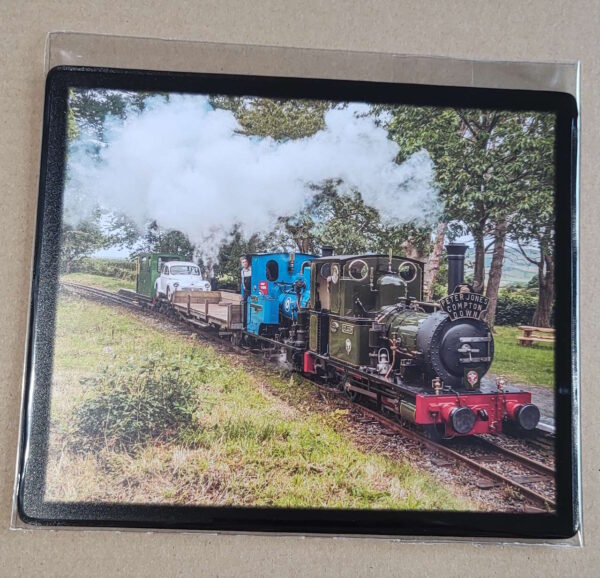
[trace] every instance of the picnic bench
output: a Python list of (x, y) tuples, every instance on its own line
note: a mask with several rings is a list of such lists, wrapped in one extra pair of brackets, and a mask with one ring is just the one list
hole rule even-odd
[(520, 345), (525, 346), (531, 346), (533, 342), (554, 343), (555, 339), (555, 328), (544, 328), (529, 326), (518, 326), (518, 329), (523, 331), (523, 336), (517, 336)]

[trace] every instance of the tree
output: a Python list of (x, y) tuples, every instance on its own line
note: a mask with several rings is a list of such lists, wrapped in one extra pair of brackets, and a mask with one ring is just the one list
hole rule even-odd
[(131, 249), (140, 241), (141, 233), (136, 223), (125, 215), (119, 214), (110, 214), (106, 215), (107, 221), (107, 229), (111, 246), (117, 246), (121, 248), (127, 248)]
[(539, 114), (531, 118), (528, 134), (529, 138), (533, 140), (538, 156), (532, 160), (532, 166), (527, 169), (527, 187), (530, 193), (517, 206), (509, 227), (509, 235), (517, 241), (520, 251), (527, 260), (538, 267), (538, 302), (532, 322), (535, 327), (550, 327), (554, 297), (555, 265), (554, 255), (555, 237), (555, 205), (554, 201), (555, 175), (554, 140), (555, 118), (553, 114)]
[(195, 251), (195, 247), (184, 233), (176, 230), (166, 230), (161, 228), (155, 220), (148, 224), (147, 229), (142, 241), (140, 248), (133, 253), (132, 257), (144, 252), (158, 252), (163, 253), (176, 254), (188, 259), (192, 259)]
[[(553, 189), (554, 145), (554, 115), (546, 113), (514, 113), (504, 112), (488, 139), (488, 157), (490, 164), (485, 176), (486, 182), (486, 191), (493, 191), (497, 198), (487, 202), (493, 238), (492, 242), (493, 250), (486, 293), (490, 300), (487, 316), (488, 322), (493, 325), (500, 283), (507, 236), (511, 230), (517, 232), (519, 219), (528, 213), (530, 218), (536, 223), (540, 217), (539, 212), (553, 214), (552, 200), (548, 206), (548, 188)], [(534, 215), (528, 209), (532, 205), (537, 206)], [(553, 230), (553, 223), (549, 226)]]
[(276, 231), (265, 237), (265, 245), (272, 250), (283, 250), (287, 248), (293, 248), (301, 252), (319, 254), (321, 247), (325, 245), (333, 246), (337, 254), (383, 253), (391, 249), (394, 254), (404, 254), (410, 257), (420, 259), (425, 255), (429, 247), (429, 231), (410, 222), (397, 225), (384, 224), (378, 211), (365, 203), (359, 191), (355, 190), (350, 194), (341, 194), (337, 191), (340, 181), (330, 180), (314, 188), (318, 191), (313, 196), (309, 205), (297, 215), (280, 219), (280, 225)]
[(434, 286), (441, 266), (444, 247), (444, 242), (446, 234), (447, 224), (444, 220), (440, 220), (437, 226), (433, 247), (426, 262), (424, 274), (424, 283), (426, 294), (426, 299), (429, 300), (433, 299), (434, 295)]
[[(67, 120), (67, 137), (70, 144), (77, 147), (77, 139), (84, 134), (87, 154), (99, 159), (101, 149), (105, 142), (105, 131), (106, 121), (111, 117), (125, 119), (130, 111), (144, 111), (148, 97), (156, 96), (156, 93), (102, 89), (89, 89), (79, 88), (69, 90), (69, 106)], [(83, 244), (93, 243), (92, 239), (102, 237), (102, 248), (114, 245), (132, 248), (141, 236), (138, 227), (125, 215), (113, 214), (106, 210), (101, 211), (98, 205), (92, 209), (92, 216), (85, 218), (83, 222), (77, 223), (79, 217), (72, 213), (80, 214), (79, 206), (86, 197), (86, 192), (70, 188), (70, 202), (65, 205), (65, 224), (63, 231), (69, 238), (63, 240), (70, 253), (81, 243), (74, 240), (76, 235)], [(99, 222), (102, 217), (102, 232), (99, 228)], [(71, 154), (71, 148), (67, 154)], [(169, 96), (162, 94), (165, 98)]]
[[(532, 321), (533, 325), (539, 327), (551, 327), (552, 311), (554, 300), (555, 265), (554, 250), (555, 241), (554, 214), (554, 196), (552, 190), (548, 189), (545, 193), (531, 200), (530, 204), (521, 208), (513, 226), (512, 233), (516, 238), (520, 251), (527, 260), (538, 267), (537, 278), (529, 282), (528, 287), (538, 287), (538, 302)], [(529, 246), (524, 246), (525, 242)]]
[[(77, 126), (77, 132), (69, 135), (69, 139), (78, 136), (80, 131), (92, 132), (100, 142), (104, 142), (105, 121), (110, 117), (125, 119), (129, 110), (143, 111), (145, 107), (147, 99), (152, 96), (156, 97), (157, 93), (103, 89), (91, 89), (79, 88), (70, 90), (69, 97), (69, 115), (72, 115)], [(169, 97), (163, 93), (158, 93), (167, 98)]]
[[(74, 110), (72, 106), (69, 106), (67, 114), (67, 138), (70, 142), (74, 140), (79, 137), (80, 133), (79, 127), (77, 123)], [(74, 93), (74, 89), (70, 89), (69, 93), (69, 97), (72, 102)]]
[[(398, 162), (404, 161), (411, 155), (423, 149), (427, 150), (435, 164), (435, 183), (440, 193), (440, 197), (460, 189), (460, 180), (451, 178), (451, 174), (455, 169), (454, 165), (460, 152), (459, 148), (460, 126), (454, 111), (447, 109), (437, 109), (426, 107), (400, 106), (376, 106), (374, 110), (388, 130), (390, 136), (400, 147)], [(425, 290), (428, 298), (433, 298), (436, 279), (440, 268), (449, 218), (443, 211), (442, 204), (434, 240), (423, 252), (423, 257), (427, 256), (425, 270)], [(434, 234), (433, 227), (423, 227), (423, 235), (427, 234), (430, 241)]]
[(62, 273), (70, 273), (75, 265), (84, 258), (89, 256), (97, 250), (107, 247), (110, 243), (107, 237), (103, 233), (99, 224), (100, 213), (96, 211), (91, 218), (80, 222), (76, 226), (64, 222), (62, 227), (60, 261), (60, 268)]
[(211, 99), (211, 104), (216, 108), (222, 108), (232, 111), (242, 128), (239, 133), (250, 136), (269, 137), (281, 141), (308, 137), (325, 127), (324, 114), (337, 104), (329, 101), (290, 100), (263, 98), (215, 97)]
[(338, 254), (353, 254), (377, 251), (378, 235), (381, 231), (379, 215), (376, 210), (365, 204), (359, 192), (355, 191), (352, 195), (339, 195), (336, 191), (336, 183), (329, 183), (322, 193), (315, 197), (314, 208), (311, 213), (315, 214), (316, 221), (313, 234), (315, 250), (324, 245), (332, 245)]
[[(343, 195), (338, 193), (339, 181), (333, 179), (323, 183), (313, 184), (313, 194), (311, 200), (303, 210), (293, 216), (281, 216), (274, 230), (262, 237), (262, 246), (267, 250), (281, 251), (290, 250), (319, 254), (322, 245), (333, 245), (338, 253), (380, 252), (391, 247), (394, 252), (421, 258), (428, 252), (428, 230), (411, 224), (396, 226), (384, 226), (377, 211), (364, 203), (359, 190)], [(250, 136), (269, 137), (279, 141), (309, 137), (325, 127), (325, 113), (335, 107), (342, 107), (346, 104), (323, 101), (293, 100), (276, 100), (263, 98), (215, 97), (210, 101), (213, 106), (232, 111), (241, 125), (240, 133)]]
[(252, 236), (250, 239), (244, 239), (238, 227), (234, 227), (230, 234), (228, 242), (222, 244), (219, 250), (217, 258), (217, 264), (214, 268), (214, 273), (219, 281), (219, 286), (236, 290), (240, 290), (240, 258), (245, 255), (267, 251), (264, 240), (257, 235)]
[[(279, 141), (304, 138), (311, 136), (325, 127), (325, 113), (337, 104), (327, 101), (293, 100), (216, 96), (210, 100), (212, 107), (230, 110), (241, 125), (240, 134), (252, 137), (269, 137)], [(227, 264), (221, 269), (229, 275), (233, 274), (233, 267), (239, 267), (239, 256), (245, 252), (254, 252), (254, 248), (260, 246), (264, 250), (280, 251), (285, 250), (295, 250), (307, 253), (315, 252), (318, 245), (312, 235), (315, 222), (312, 216), (312, 210), (317, 210), (322, 199), (317, 192), (315, 197), (307, 208), (295, 215), (280, 217), (273, 231), (266, 233), (262, 239), (257, 234), (251, 239), (243, 240), (239, 228), (235, 228), (230, 242), (222, 248), (226, 251), (220, 258), (225, 258)], [(328, 191), (332, 188), (327, 182), (323, 188)], [(235, 258), (228, 256), (227, 251), (232, 252)]]
[[(401, 155), (404, 158), (425, 147), (435, 163), (435, 177), (443, 207), (442, 219), (450, 223), (453, 234), (469, 233), (473, 236), (475, 249), (473, 283), (476, 292), (485, 292), (490, 299), (487, 316), (488, 322), (493, 323), (502, 269), (506, 239), (515, 212), (529, 197), (541, 194), (539, 177), (552, 163), (552, 115), (540, 113), (400, 106), (377, 110), (387, 114), (383, 118), (392, 138), (400, 145)], [(485, 289), (485, 253), (493, 247), (493, 253), (487, 285)], [(492, 239), (486, 246), (486, 239)]]

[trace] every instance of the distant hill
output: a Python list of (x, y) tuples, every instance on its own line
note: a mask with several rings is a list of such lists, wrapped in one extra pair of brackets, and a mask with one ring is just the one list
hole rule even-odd
[[(521, 284), (526, 285), (537, 272), (537, 267), (533, 264), (526, 260), (520, 252), (517, 246), (511, 243), (507, 243), (507, 248), (504, 259), (501, 282), (501, 287), (514, 284)], [(470, 246), (466, 254), (466, 261), (467, 271), (473, 269), (474, 250)], [(492, 258), (491, 253), (486, 255), (485, 263), (486, 269), (486, 281)], [(534, 249), (528, 248), (527, 251), (534, 259), (537, 256)]]

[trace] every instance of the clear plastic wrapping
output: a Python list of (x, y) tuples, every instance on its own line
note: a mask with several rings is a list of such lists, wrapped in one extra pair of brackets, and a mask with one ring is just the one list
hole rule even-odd
[[(543, 101), (542, 93), (554, 94), (547, 99), (556, 103), (556, 111), (569, 109), (572, 120), (572, 165), (565, 167), (562, 158), (558, 173), (567, 190), (561, 191), (571, 215), (570, 222), (560, 226), (570, 239), (561, 235), (560, 258), (571, 264), (572, 278), (558, 294), (562, 298), (569, 296), (562, 308), (566, 326), (570, 323), (571, 342), (568, 390), (566, 394), (571, 408), (568, 418), (569, 427), (560, 428), (560, 443), (570, 446), (572, 460), (570, 514), (575, 534), (567, 539), (544, 539), (506, 536), (486, 537), (485, 524), (489, 523), (489, 533), (493, 534), (494, 519), (485, 520), (471, 536), (471, 526), (457, 527), (456, 536), (447, 531), (437, 538), (430, 525), (421, 531), (419, 518), (404, 520), (404, 529), (384, 536), (407, 541), (444, 541), (459, 540), (559, 546), (582, 546), (579, 455), (578, 300), (577, 260), (578, 228), (577, 188), (578, 184), (579, 67), (576, 63), (493, 62), (434, 57), (241, 45), (61, 32), (48, 35), (44, 61), (45, 75), (75, 74), (102, 75), (109, 79), (117, 71), (124, 85), (140, 71), (150, 71), (165, 79), (171, 74), (228, 75), (250, 89), (249, 94), (260, 95), (261, 76), (282, 84), (289, 78), (288, 95), (308, 86), (302, 80), (327, 81), (366, 81), (375, 87), (384, 82), (389, 92), (395, 86), (412, 85), (415, 91), (426, 88), (434, 95), (448, 89), (488, 89), (488, 97), (494, 90), (522, 92)], [(54, 174), (49, 156), (48, 148), (57, 147), (71, 155), (76, 154), (63, 143), (70, 138), (64, 131), (55, 143), (53, 112), (49, 110), (52, 97), (50, 88), (47, 103), (34, 270), (33, 301), (24, 375), (20, 448), (16, 476), (11, 527), (16, 529), (61, 526), (95, 528), (116, 528), (141, 527), (159, 530), (246, 531), (292, 532), (307, 535), (323, 533), (319, 517), (302, 519), (301, 514), (291, 514), (296, 521), (284, 527), (257, 525), (258, 513), (242, 513), (243, 522), (221, 522), (211, 529), (210, 520), (215, 511), (201, 513), (202, 524), (197, 524), (194, 517), (173, 507), (163, 521), (156, 513), (137, 514), (133, 503), (125, 502), (123, 512), (103, 516), (101, 503), (94, 508), (83, 502), (71, 504), (67, 515), (61, 515), (63, 505), (43, 500), (24, 515), (23, 476), (36, 477), (36, 492), (46, 491), (43, 474), (31, 472), (46, 466), (43, 462), (44, 451), (31, 451), (32, 445), (42, 444), (47, 432), (36, 404), (49, 403), (51, 378), (45, 377), (38, 366), (40, 356), (53, 357), (54, 335), (44, 335), (39, 324), (44, 321), (44, 299), (56, 299), (58, 273), (56, 255), (53, 262), (46, 254), (41, 240), (57, 247), (60, 243), (51, 229), (60, 212), (49, 217), (52, 202), (60, 205), (64, 189), (65, 173)], [(350, 516), (346, 523), (339, 522), (337, 532), (327, 528), (324, 533), (339, 536), (355, 534)], [(40, 286), (40, 276), (50, 272), (55, 293), (51, 296)], [(211, 94), (238, 95), (225, 89)], [(346, 345), (348, 356), (354, 343), (347, 339)], [(188, 315), (192, 309), (193, 295), (188, 300)], [(517, 526), (521, 514), (511, 514)], [(273, 511), (264, 512), (266, 518), (278, 515)], [(115, 79), (112, 89), (119, 90), (119, 81)], [(345, 100), (337, 87), (337, 100)], [(479, 93), (473, 92), (472, 97), (477, 104)], [(45, 371), (52, 371), (51, 359)], [(364, 530), (361, 534), (381, 535)], [(380, 364), (390, 360), (377, 357)], [(244, 84), (250, 76), (254, 84)], [(562, 420), (559, 408), (556, 419)], [(40, 504), (47, 510), (36, 510)]]

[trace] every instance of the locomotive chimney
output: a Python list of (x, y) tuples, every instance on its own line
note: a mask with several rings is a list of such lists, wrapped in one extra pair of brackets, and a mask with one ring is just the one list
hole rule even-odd
[(464, 281), (464, 262), (467, 245), (463, 243), (450, 243), (446, 245), (448, 261), (448, 293), (449, 295), (453, 293), (456, 287)]
[(326, 257), (333, 256), (334, 254), (334, 247), (330, 245), (325, 245), (321, 247), (321, 249), (322, 257)]

